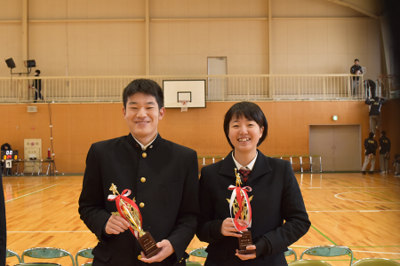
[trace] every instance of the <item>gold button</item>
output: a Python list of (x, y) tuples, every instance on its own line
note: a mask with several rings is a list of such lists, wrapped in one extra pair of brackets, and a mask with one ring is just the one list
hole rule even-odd
[(142, 258), (142, 256), (140, 255), (138, 255), (138, 260), (141, 260)]
[(139, 204), (140, 208), (142, 208), (146, 205), (142, 202)]
[(146, 182), (146, 178), (145, 177), (141, 177), (140, 181), (143, 183)]
[(144, 152), (142, 155), (143, 158), (146, 158), (147, 157), (147, 153)]

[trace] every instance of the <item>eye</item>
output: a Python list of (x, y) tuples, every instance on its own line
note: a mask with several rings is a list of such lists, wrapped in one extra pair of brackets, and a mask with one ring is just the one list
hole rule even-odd
[(236, 125), (232, 125), (233, 128), (238, 128), (240, 126)]

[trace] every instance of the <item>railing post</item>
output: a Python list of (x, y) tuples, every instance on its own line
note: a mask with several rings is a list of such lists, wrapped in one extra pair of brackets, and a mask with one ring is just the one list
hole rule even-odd
[(352, 87), (351, 89), (351, 83), (352, 77), (350, 76), (348, 80), (348, 98), (351, 98), (351, 91)]
[(298, 77), (296, 77), (297, 79), (298, 95), (298, 100), (302, 99), (301, 98), (300, 83), (300, 78)]
[(326, 99), (326, 78), (324, 75), (323, 80), (323, 99)]
[[(47, 95), (46, 96), (47, 86), (47, 79), (45, 79), (43, 80), (42, 78), (43, 84), (43, 89), (41, 93), (42, 98), (43, 98), (45, 103), (46, 103)], [(39, 93), (38, 96), (39, 100), (40, 99), (39, 97)]]
[(225, 89), (225, 84), (227, 87), (228, 81), (226, 77), (223, 77), (222, 79), (223, 83), (222, 81), (222, 87), (221, 85), (222, 89), (222, 101), (224, 101)]
[[(364, 84), (363, 75), (361, 75), (361, 80), (360, 78), (361, 82), (361, 88), (362, 92), (361, 95), (361, 99), (364, 99), (365, 88)], [(376, 89), (377, 91), (377, 88)]]
[(94, 87), (95, 91), (94, 100), (96, 103), (97, 99), (97, 79), (95, 79), (95, 84), (94, 85), (95, 89)]
[(249, 94), (250, 86), (250, 77), (247, 77), (247, 100), (250, 101), (250, 92)]
[(272, 78), (272, 82), (271, 80), (272, 86), (272, 100), (275, 100), (275, 89), (276, 77), (269, 77)]
[(72, 91), (72, 86), (71, 79), (69, 79), (69, 102), (71, 102), (72, 96), (72, 92), (71, 89)]

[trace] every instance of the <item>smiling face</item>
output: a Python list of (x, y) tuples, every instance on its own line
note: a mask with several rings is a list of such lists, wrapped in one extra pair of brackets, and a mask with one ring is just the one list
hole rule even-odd
[(146, 145), (152, 140), (153, 140), (157, 133), (158, 122), (162, 119), (165, 114), (165, 109), (163, 108), (160, 109), (154, 96), (149, 94), (139, 93), (135, 93), (127, 98), (126, 107), (127, 108), (123, 108), (123, 113), (124, 117), (132, 135), (140, 142), (144, 145)]
[(259, 126), (254, 120), (250, 120), (243, 116), (239, 117), (233, 117), (229, 124), (229, 131), (228, 136), (230, 141), (234, 147), (235, 154), (240, 153), (245, 153), (252, 152), (256, 151), (258, 142), (262, 136), (264, 128)]

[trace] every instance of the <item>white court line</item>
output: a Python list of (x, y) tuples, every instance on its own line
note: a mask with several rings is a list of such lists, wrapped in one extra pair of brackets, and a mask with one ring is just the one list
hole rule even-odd
[(332, 189), (330, 188), (335, 189), (377, 189), (392, 188), (390, 187), (302, 187), (302, 189)]
[(85, 231), (7, 231), (7, 233), (91, 233), (91, 231), (87, 230)]
[(323, 213), (328, 212), (326, 213), (331, 212), (399, 212), (400, 210), (329, 210), (327, 211), (306, 211), (309, 213)]
[(70, 181), (71, 180), (67, 180), (67, 181), (53, 185), (39, 190), (31, 192), (31, 193), (26, 194), (19, 197), (15, 198), (5, 201), (5, 203), (7, 203), (21, 198), (37, 193), (42, 191), (56, 186), (59, 185), (63, 184)]
[[(354, 191), (350, 191), (352, 192), (344, 192), (335, 194), (334, 197), (336, 197), (338, 199), (348, 201), (359, 202), (376, 203), (380, 203), (395, 204), (399, 204), (400, 202), (393, 202), (387, 201), (383, 202), (373, 201), (367, 201), (351, 199), (340, 198), (339, 196), (340, 194), (355, 193)], [(355, 191), (361, 193), (371, 193), (371, 191)]]

